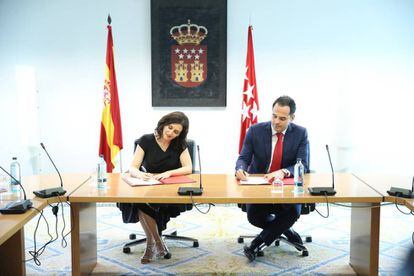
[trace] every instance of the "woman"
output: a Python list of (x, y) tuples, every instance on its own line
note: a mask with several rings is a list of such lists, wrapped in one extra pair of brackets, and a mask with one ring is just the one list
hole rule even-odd
[[(183, 112), (173, 112), (166, 115), (160, 119), (153, 134), (143, 135), (140, 139), (129, 171), (131, 176), (145, 179), (154, 178), (158, 180), (164, 179), (171, 176), (191, 174), (192, 170), (192, 164), (186, 141), (189, 125), (188, 117)], [(141, 263), (145, 264), (150, 262), (156, 257), (170, 258), (171, 256), (160, 235), (161, 231), (165, 229), (170, 217), (176, 217), (182, 212), (186, 210), (185, 205), (171, 204), (120, 204), (120, 208), (123, 213), (123, 219), (125, 223), (140, 221), (146, 236), (146, 248), (144, 254), (141, 258)]]

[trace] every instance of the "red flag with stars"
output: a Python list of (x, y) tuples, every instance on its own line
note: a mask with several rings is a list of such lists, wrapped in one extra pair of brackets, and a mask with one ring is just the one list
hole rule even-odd
[(258, 98), (256, 81), (254, 59), (254, 55), (252, 33), (252, 26), (249, 26), (248, 31), (248, 42), (247, 49), (246, 68), (246, 72), (244, 82), (242, 101), (241, 128), (240, 132), (239, 149), (239, 154), (242, 148), (245, 136), (249, 127), (257, 122), (257, 113), (259, 109), (259, 105)]

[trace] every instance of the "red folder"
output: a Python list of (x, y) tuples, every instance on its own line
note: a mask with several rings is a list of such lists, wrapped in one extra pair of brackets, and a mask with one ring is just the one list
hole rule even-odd
[(187, 176), (172, 176), (174, 177), (170, 177), (159, 181), (162, 182), (164, 184), (177, 184), (188, 183), (192, 183), (196, 182), (196, 181), (192, 179)]

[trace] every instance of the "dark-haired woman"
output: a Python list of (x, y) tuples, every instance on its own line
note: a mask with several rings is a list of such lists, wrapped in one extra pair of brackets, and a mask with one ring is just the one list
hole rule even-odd
[[(142, 136), (136, 149), (134, 158), (129, 171), (131, 176), (145, 179), (154, 178), (160, 180), (171, 176), (191, 174), (192, 170), (192, 164), (186, 141), (189, 125), (188, 117), (183, 112), (173, 112), (166, 115), (160, 119), (153, 134), (147, 134)], [(167, 223), (171, 217), (176, 217), (182, 212), (186, 210), (186, 206), (177, 204), (120, 204), (120, 208), (123, 214), (123, 220), (127, 223), (140, 221), (146, 236), (146, 248), (144, 254), (141, 258), (141, 263), (145, 264), (150, 262), (156, 257), (170, 258), (171, 255), (168, 250), (159, 233), (166, 228)]]

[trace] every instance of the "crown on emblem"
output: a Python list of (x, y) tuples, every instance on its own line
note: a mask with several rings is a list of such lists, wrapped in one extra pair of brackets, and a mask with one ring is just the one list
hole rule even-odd
[(188, 44), (192, 44), (199, 45), (204, 38), (206, 37), (208, 32), (206, 27), (193, 24), (190, 23), (190, 19), (188, 19), (188, 23), (187, 24), (183, 24), (179, 26), (175, 26), (170, 29), (170, 33), (173, 39), (177, 41), (179, 45)]

